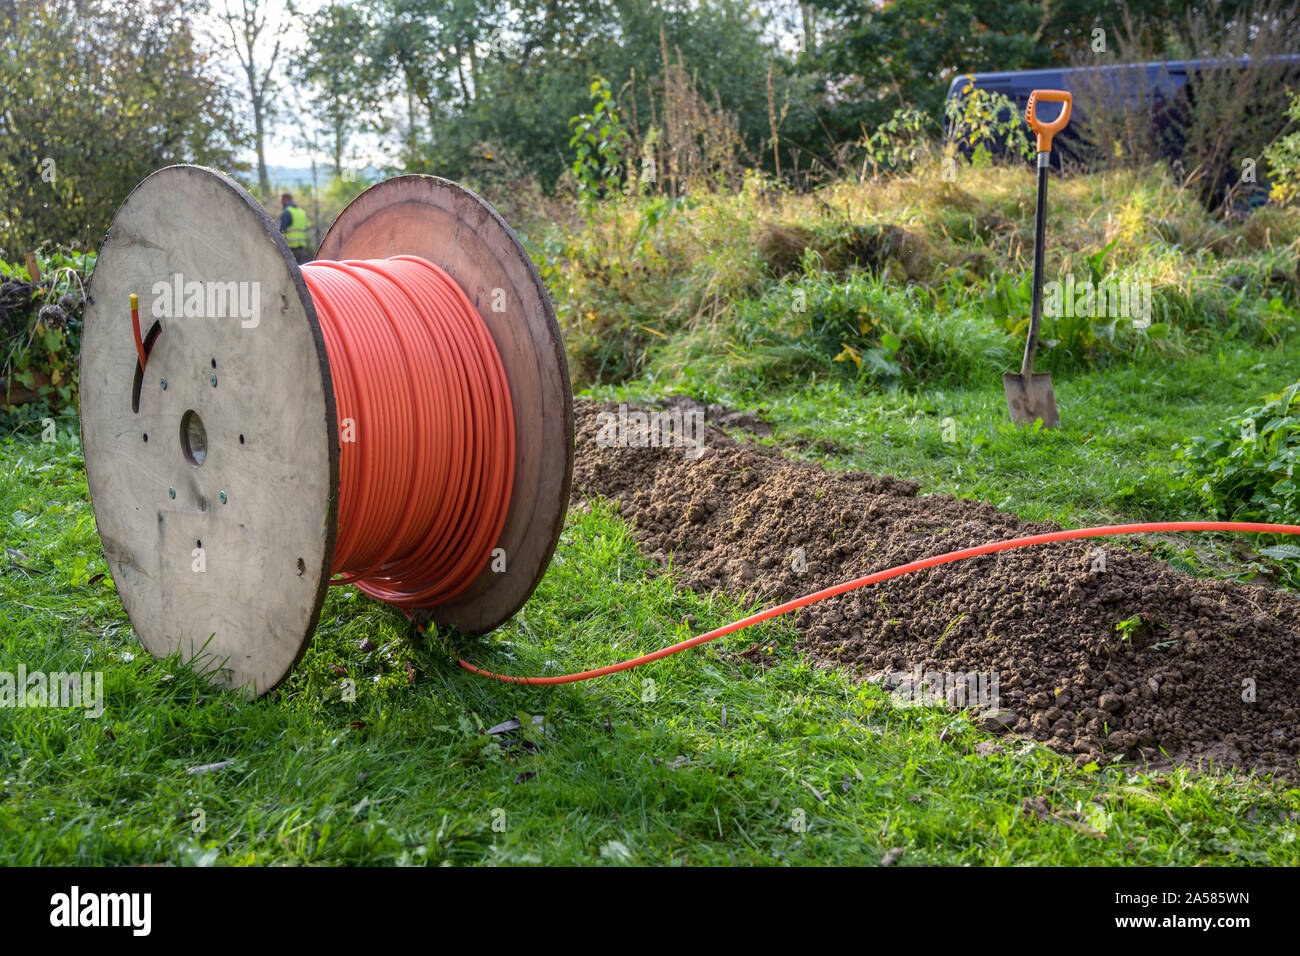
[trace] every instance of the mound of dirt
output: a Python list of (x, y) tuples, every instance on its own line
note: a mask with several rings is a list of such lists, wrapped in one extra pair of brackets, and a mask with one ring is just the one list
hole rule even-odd
[[(794, 619), (805, 652), (894, 685), (916, 672), (997, 674), (998, 715), (985, 723), (1036, 739), (1082, 763), (1126, 758), (1245, 767), (1297, 781), (1300, 743), (1296, 722), (1300, 699), (1300, 598), (1286, 592), (1188, 576), (1111, 538), (1004, 551), (896, 578), (802, 609)], [(940, 495), (919, 495), (917, 483), (864, 473), (830, 472), (733, 439), (713, 426), (703, 427), (703, 448), (675, 447), (625, 431), (625, 445), (610, 446), (608, 424), (618, 406), (578, 402), (574, 496), (600, 496), (616, 502), (642, 547), (694, 591), (720, 590), (747, 603), (770, 604), (917, 559), (987, 542), (1055, 530), (1057, 525), (1028, 523), (984, 503)]]
[(804, 251), (810, 248), (817, 252), (825, 269), (841, 275), (851, 268), (866, 269), (877, 274), (893, 264), (911, 281), (926, 276), (933, 265), (925, 240), (917, 234), (894, 224), (841, 224), (836, 229), (819, 231), (802, 226), (765, 221), (759, 227), (756, 240), (760, 254), (774, 275), (783, 276), (798, 271), (802, 266)]

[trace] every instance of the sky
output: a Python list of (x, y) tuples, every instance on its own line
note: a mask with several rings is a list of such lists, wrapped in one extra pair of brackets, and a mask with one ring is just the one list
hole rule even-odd
[[(324, 6), (330, 0), (295, 0), (296, 16), (289, 15), (284, 0), (261, 0), (267, 11), (267, 26), (258, 46), (258, 53), (264, 64), (274, 45), (272, 26), (281, 24), (285, 27), (274, 73), (280, 84), (282, 102), (293, 104), (295, 94), (287, 77), (285, 68), (293, 52), (301, 48), (306, 39), (301, 25), (302, 18)], [(290, 106), (276, 123), (265, 144), (265, 155), (268, 166), (309, 167), (313, 159), (323, 165), (329, 163), (324, 153), (313, 154), (296, 141), (299, 131)], [(238, 59), (229, 49), (230, 35), (226, 25), (212, 16), (198, 16), (195, 21), (195, 32), (221, 53), (219, 63), (238, 89), (245, 92), (245, 107), (247, 83)], [(377, 139), (360, 137), (352, 146), (360, 155), (356, 165), (363, 166), (370, 162), (383, 163), (386, 158)], [(210, 0), (214, 12), (225, 8), (240, 11), (242, 0)], [(255, 165), (256, 151), (250, 148), (239, 157)]]

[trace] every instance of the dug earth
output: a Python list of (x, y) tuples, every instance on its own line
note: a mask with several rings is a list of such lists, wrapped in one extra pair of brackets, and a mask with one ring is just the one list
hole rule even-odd
[[(996, 718), (983, 721), (989, 729), (1036, 739), (1083, 764), (1124, 759), (1161, 767), (1172, 761), (1208, 769), (1247, 768), (1295, 783), (1300, 747), (1296, 726), (1300, 681), (1300, 597), (1283, 591), (1185, 575), (1140, 550), (1140, 540), (1111, 538), (1044, 545), (978, 557), (885, 581), (802, 609), (794, 619), (802, 650), (825, 663), (850, 668), (863, 679), (915, 671), (997, 673), (1000, 699)], [(577, 402), (574, 501), (596, 496), (614, 502), (644, 551), (695, 592), (721, 591), (749, 606), (765, 606), (928, 556), (1008, 538), (1057, 530), (1057, 525), (1028, 523), (984, 503), (937, 494), (920, 495), (916, 482), (855, 472), (830, 472), (705, 426), (702, 449), (614, 446), (596, 441), (600, 425), (618, 406)]]

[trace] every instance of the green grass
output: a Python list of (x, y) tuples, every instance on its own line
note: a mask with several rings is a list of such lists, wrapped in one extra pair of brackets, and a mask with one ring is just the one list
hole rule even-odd
[(918, 479), (927, 490), (990, 501), (1027, 519), (1076, 524), (1122, 519), (1173, 519), (1193, 516), (1198, 503), (1174, 482), (1182, 468), (1172, 451), (1193, 436), (1236, 421), (1242, 410), (1300, 375), (1292, 349), (1252, 349), (1238, 345), (1172, 365), (1124, 365), (1072, 376), (1053, 376), (1062, 425), (1056, 430), (1033, 430), (1010, 424), (999, 376), (979, 387), (911, 392), (902, 390), (862, 392), (838, 383), (820, 383), (804, 392), (788, 392), (763, 405), (782, 426), (776, 435), (823, 439), (833, 442), (835, 465)]
[[(331, 592), (313, 648), (288, 683), (269, 699), (251, 703), (211, 687), (174, 661), (155, 661), (137, 645), (104, 570), (75, 439), (68, 425), (52, 445), (25, 436), (0, 445), (0, 539), (9, 550), (0, 579), (0, 670), (103, 671), (107, 712), (96, 721), (75, 710), (0, 708), (0, 860), (7, 863), (333, 864), (338, 863), (878, 863), (889, 849), (904, 848), (899, 864), (1300, 863), (1300, 792), (1232, 776), (1212, 778), (1179, 771), (1155, 776), (1118, 768), (1089, 772), (1033, 743), (1011, 742), (1005, 753), (979, 757), (972, 748), (986, 736), (960, 716), (895, 706), (882, 691), (812, 666), (794, 650), (788, 626), (774, 623), (633, 672), (553, 689), (505, 687), (465, 674), (453, 661), (458, 649), (490, 668), (533, 675), (597, 666), (682, 638), (690, 615), (698, 632), (742, 613), (734, 604), (677, 590), (642, 557), (616, 515), (603, 505), (571, 515), (553, 566), (522, 614), (492, 636), (455, 649), (438, 640), (415, 646), (401, 615), (347, 590)], [(484, 729), (519, 714), (534, 748), (499, 746)], [(926, 415), (872, 410), (903, 445)], [(766, 669), (733, 654), (759, 639), (775, 643)], [(862, 463), (890, 461), (885, 450), (860, 434)], [(341, 700), (338, 667), (358, 682), (356, 702)], [(1051, 807), (1046, 820), (1023, 808), (1041, 796)], [(188, 768), (230, 760), (227, 769), (191, 776)], [(980, 400), (968, 394), (960, 408), (980, 422)], [(940, 448), (926, 446), (921, 463), (938, 471)], [(824, 424), (846, 439), (853, 420)]]
[[(345, 589), (330, 593), (313, 647), (286, 685), (261, 702), (213, 689), (175, 660), (156, 661), (137, 645), (106, 571), (89, 505), (74, 423), (63, 419), (57, 442), (39, 441), (41, 409), (29, 407), (0, 428), (0, 671), (102, 671), (108, 711), (96, 720), (79, 711), (0, 707), (0, 863), (875, 863), (901, 847), (900, 864), (1300, 863), (1300, 790), (1246, 776), (1081, 768), (1038, 745), (1014, 740), (987, 757), (974, 748), (988, 738), (961, 715), (897, 707), (883, 691), (809, 664), (783, 621), (620, 675), (552, 689), (495, 685), (458, 668), (457, 653), (504, 673), (551, 674), (614, 663), (732, 620), (744, 611), (721, 597), (694, 595), (656, 572), (607, 505), (572, 514), (550, 571), (520, 615), (486, 639), (414, 638), (402, 615)], [(535, 249), (572, 351), (577, 381), (605, 383), (594, 395), (655, 398), (673, 390), (765, 411), (785, 454), (920, 480), (922, 489), (987, 500), (1025, 518), (1071, 525), (1195, 516), (1174, 449), (1295, 381), (1296, 297), (1288, 276), (1300, 241), (1300, 209), (1269, 208), (1241, 223), (1214, 223), (1158, 171), (1078, 177), (1054, 185), (1052, 270), (1082, 272), (1106, 256), (1104, 271), (1153, 279), (1163, 336), (1050, 326), (1060, 343), (1049, 359), (1064, 423), (1052, 433), (1009, 426), (999, 376), (1018, 362), (1032, 211), (1032, 178), (1019, 168), (967, 172), (959, 189), (916, 176), (826, 189), (817, 198), (766, 192), (752, 179), (740, 193), (698, 198), (650, 227), (639, 202), (605, 204), (589, 226), (534, 223)], [(818, 249), (796, 250), (804, 264), (779, 281), (757, 252), (770, 220), (837, 236), (851, 226), (904, 225), (918, 242), (913, 261), (889, 261), (874, 278), (817, 267)], [(1274, 566), (1233, 552), (1228, 539), (1199, 536), (1140, 543), (1182, 570), (1246, 578)], [(773, 645), (765, 668), (735, 654), (760, 639)], [(515, 716), (524, 725), (513, 744), (485, 730)], [(340, 698), (344, 679), (356, 681), (355, 703)], [(225, 769), (196, 775), (187, 770), (227, 760)]]
[[(1173, 363), (1111, 365), (1094, 371), (1053, 376), (1062, 425), (1054, 431), (1012, 426), (997, 373), (979, 386), (918, 390), (862, 387), (839, 378), (810, 380), (805, 388), (775, 387), (768, 395), (712, 391), (709, 398), (740, 407), (757, 407), (775, 429), (762, 443), (779, 446), (787, 456), (810, 458), (826, 465), (916, 479), (923, 493), (933, 492), (986, 501), (1030, 521), (1053, 521), (1068, 527), (1146, 520), (1188, 520), (1206, 517), (1183, 479), (1184, 465), (1175, 452), (1193, 437), (1222, 428), (1234, 429), (1243, 410), (1258, 403), (1262, 394), (1281, 390), (1298, 376), (1293, 347), (1252, 347), (1235, 343)], [(1186, 571), (1208, 571), (1249, 580), (1262, 567), (1293, 572), (1269, 561), (1245, 565), (1231, 555), (1232, 537), (1194, 535), (1168, 539), (1161, 553)], [(593, 397), (649, 401), (661, 393), (662, 383), (643, 380), (625, 387), (591, 390)]]

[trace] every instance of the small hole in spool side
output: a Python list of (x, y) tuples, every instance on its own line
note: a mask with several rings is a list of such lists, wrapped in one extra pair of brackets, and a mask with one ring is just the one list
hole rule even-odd
[(187, 410), (182, 417), (180, 425), (180, 439), (182, 450), (187, 460), (196, 467), (202, 466), (206, 458), (206, 433), (201, 419), (195, 411)]
[(245, 436), (241, 433), (239, 436), (239, 442), (241, 445), (245, 444)]
[(147, 443), (149, 439), (149, 437), (147, 433), (143, 433), (143, 440), (146, 444)]
[(305, 561), (301, 558), (297, 558), (297, 572), (300, 577), (305, 573)]
[(217, 365), (214, 357), (211, 360), (211, 367), (216, 370)]
[(201, 539), (197, 539), (199, 540), (196, 540), (196, 546), (200, 549), (202, 549), (202, 543)]

